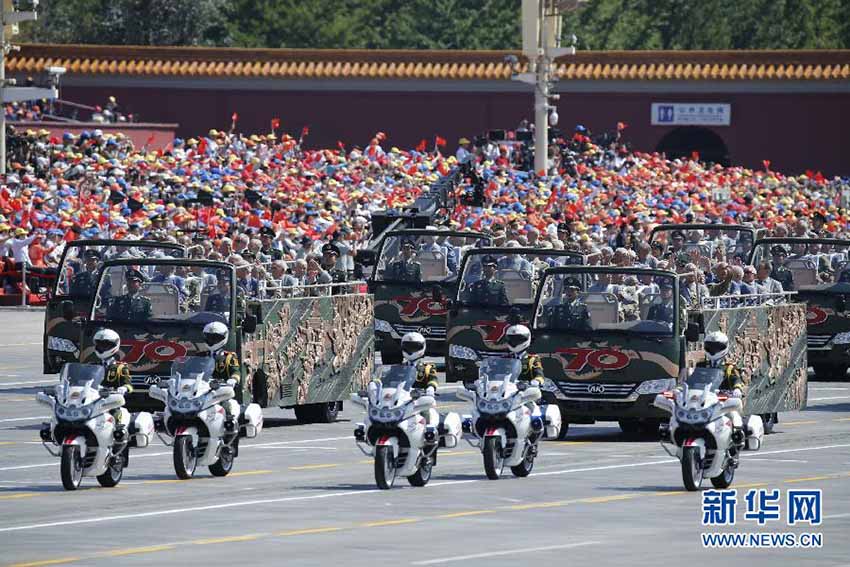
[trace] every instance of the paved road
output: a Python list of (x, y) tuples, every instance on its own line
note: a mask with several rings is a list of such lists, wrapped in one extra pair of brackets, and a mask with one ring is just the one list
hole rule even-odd
[[(258, 439), (244, 442), (233, 475), (213, 479), (203, 470), (193, 481), (175, 481), (169, 448), (159, 444), (134, 453), (121, 485), (113, 489), (100, 488), (93, 479), (84, 479), (84, 489), (70, 494), (61, 488), (58, 459), (51, 458), (39, 444), (37, 430), (46, 410), (32, 402), (35, 389), (56, 379), (41, 375), (41, 314), (0, 311), (0, 564), (53, 565), (65, 564), (94, 565), (182, 565), (241, 563), (309, 565), (514, 565), (524, 563), (562, 565), (653, 565), (722, 559), (756, 565), (849, 565), (850, 547), (850, 382), (811, 383), (808, 411), (782, 414), (782, 422), (760, 453), (746, 453), (733, 486), (740, 489), (737, 527), (702, 528), (700, 495), (682, 492), (678, 463), (668, 458), (656, 442), (627, 440), (615, 425), (575, 426), (566, 442), (545, 442), (531, 478), (504, 477), (496, 482), (484, 480), (480, 454), (465, 444), (441, 453), (431, 484), (414, 490), (404, 481), (389, 492), (375, 490), (371, 462), (357, 450), (350, 435), (359, 413), (347, 407), (339, 424), (297, 426), (290, 411), (267, 410), (267, 427)], [(824, 521), (819, 527), (785, 525), (784, 518), (760, 528), (756, 522), (744, 519), (744, 493), (751, 487), (780, 489), (822, 489)], [(822, 549), (704, 550), (699, 536), (702, 531), (823, 534)], [(461, 410), (462, 404), (442, 398), (444, 404)]]

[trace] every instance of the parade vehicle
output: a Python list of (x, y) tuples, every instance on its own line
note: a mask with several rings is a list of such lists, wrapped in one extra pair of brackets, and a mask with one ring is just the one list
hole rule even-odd
[[(447, 323), (446, 380), (470, 382), (478, 378), (478, 365), (483, 358), (493, 356), (509, 356), (510, 352), (504, 340), (507, 328), (512, 324), (530, 325), (537, 288), (546, 268), (584, 264), (584, 256), (576, 252), (534, 248), (474, 248), (466, 254), (460, 269), (461, 276), (456, 295), (449, 304)], [(496, 261), (495, 270), (486, 276), (483, 262)]]
[(480, 363), (479, 378), (472, 386), (472, 390), (460, 389), (456, 392), (459, 398), (472, 402), (472, 414), (464, 417), (463, 426), (468, 442), (481, 450), (486, 477), (491, 480), (498, 480), (505, 466), (509, 466), (514, 476), (525, 477), (531, 473), (538, 450), (539, 441), (543, 438), (558, 438), (561, 422), (560, 412), (556, 405), (541, 406), (535, 403), (542, 398), (540, 389), (520, 380), (521, 362), (516, 358), (487, 357)]
[(401, 337), (408, 332), (419, 332), (427, 339), (428, 355), (444, 357), (446, 346), (446, 323), (448, 299), (456, 294), (460, 266), (464, 256), (469, 250), (490, 244), (491, 238), (481, 233), (427, 229), (405, 229), (390, 231), (383, 237), (368, 288), (374, 296), (374, 329), (376, 348), (380, 351), (382, 364), (399, 364), (402, 359), (400, 344)]
[(57, 277), (49, 293), (45, 315), (43, 349), (43, 374), (58, 373), (64, 363), (79, 360), (79, 331), (63, 317), (63, 304), (70, 300), (74, 314), (84, 315), (89, 312), (102, 263), (106, 260), (116, 258), (170, 257), (179, 258), (185, 255), (184, 247), (177, 244), (139, 240), (78, 240), (67, 243), (61, 257)]
[[(202, 329), (210, 322), (221, 322), (228, 327), (228, 343), (222, 348), (235, 354), (239, 362), (239, 382), (235, 387), (235, 398), (243, 407), (253, 400), (262, 407), (277, 406), (294, 409), (299, 422), (334, 421), (345, 398), (367, 385), (373, 365), (372, 297), (362, 293), (347, 293), (350, 288), (356, 289), (364, 283), (342, 284), (344, 293), (331, 294), (332, 284), (292, 288), (289, 298), (261, 299), (246, 297), (239, 282), (248, 274), (228, 263), (194, 259), (110, 259), (103, 264), (90, 310), (86, 317), (78, 317), (70, 300), (62, 303), (63, 317), (74, 324), (79, 336), (81, 362), (94, 360), (93, 335), (106, 326), (121, 336), (120, 360), (129, 365), (134, 391), (126, 396), (130, 409), (163, 409), (162, 403), (149, 397), (148, 388), (170, 378), (172, 362), (186, 356), (203, 356), (208, 353)], [(130, 290), (126, 278), (128, 272), (139, 272), (144, 282)]]
[(674, 261), (694, 263), (699, 268), (709, 272), (713, 258), (716, 262), (722, 250), (724, 259), (731, 261), (736, 258), (742, 263), (746, 262), (753, 248), (758, 232), (755, 228), (738, 225), (689, 223), (687, 224), (662, 224), (653, 228), (649, 237), (650, 244), (661, 242), (667, 246), (666, 252), (672, 256)]
[[(351, 393), (351, 401), (367, 409), (364, 423), (356, 424), (355, 435), (356, 444), (366, 455), (374, 457), (374, 473), (377, 486), (381, 489), (390, 489), (398, 476), (406, 477), (410, 485), (418, 487), (425, 486), (430, 480), (433, 468), (437, 463), (437, 447), (455, 447), (461, 434), (460, 416), (453, 412), (442, 415), (437, 412), (435, 399), (415, 387), (417, 368), (413, 365), (392, 365), (380, 367), (377, 372), (380, 379), (370, 382), (365, 398), (358, 393)], [(422, 415), (426, 411), (429, 416), (428, 420)]]
[(234, 426), (228, 434), (225, 404), (230, 406), (232, 414), (244, 428), (246, 438), (255, 438), (262, 429), (263, 423), (262, 411), (256, 403), (250, 403), (242, 413), (238, 404), (234, 402), (236, 379), (228, 379), (224, 385), (213, 379), (215, 360), (209, 356), (201, 357), (191, 356), (172, 363), (171, 377), (167, 382), (151, 386), (149, 396), (164, 403), (165, 408), (160, 429), (173, 441), (164, 443), (173, 447), (173, 465), (178, 478), (187, 479), (193, 476), (198, 465), (207, 466), (212, 476), (226, 476), (231, 471), (238, 453), (239, 431)]
[(807, 390), (804, 305), (790, 302), (788, 296), (707, 297), (704, 304), (686, 309), (680, 296), (680, 276), (667, 271), (636, 268), (570, 266), (547, 269), (535, 300), (530, 351), (539, 355), (545, 377), (543, 399), (559, 405), (564, 423), (561, 429), (563, 437), (569, 425), (600, 421), (617, 421), (625, 433), (655, 434), (668, 416), (652, 404), (657, 394), (674, 388), (704, 359), (702, 336), (718, 329), (731, 338), (730, 351), (726, 361), (738, 370), (746, 387), (745, 413), (763, 415), (805, 408)]
[(808, 361), (818, 379), (845, 379), (850, 363), (850, 259), (850, 240), (823, 238), (766, 238), (757, 240), (749, 262), (755, 266), (764, 261), (770, 262), (772, 268), (771, 277), (779, 282), (785, 290), (796, 292), (795, 299), (806, 304), (806, 320), (808, 335)]
[[(121, 481), (124, 469), (129, 463), (129, 446), (147, 447), (154, 433), (153, 419), (149, 413), (141, 412), (132, 416), (124, 407), (126, 389), (122, 387), (113, 392), (100, 387), (106, 374), (103, 365), (68, 363), (62, 367), (59, 384), (55, 386), (53, 394), (39, 392), (36, 397), (37, 401), (51, 408), (53, 412), (50, 422), (44, 425), (41, 431), (42, 442), (49, 453), (61, 458), (60, 471), (62, 484), (66, 490), (76, 490), (81, 484), (83, 477), (95, 477), (103, 487), (114, 487)], [(127, 424), (127, 431), (120, 440), (116, 438), (116, 409), (121, 415), (121, 424)], [(59, 446), (59, 450), (54, 450), (51, 445)]]

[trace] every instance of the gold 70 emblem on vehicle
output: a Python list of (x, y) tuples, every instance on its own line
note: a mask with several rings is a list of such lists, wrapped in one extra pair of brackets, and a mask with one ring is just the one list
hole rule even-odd
[(131, 364), (137, 363), (144, 358), (148, 360), (160, 362), (171, 361), (187, 355), (188, 349), (183, 345), (179, 343), (162, 339), (151, 341), (128, 339), (122, 339), (122, 347), (129, 347), (129, 349), (122, 359), (123, 362)]
[(630, 360), (629, 356), (622, 351), (611, 348), (603, 348), (599, 349), (571, 347), (569, 348), (560, 348), (556, 349), (556, 353), (560, 355), (568, 355), (572, 357), (565, 367), (565, 370), (571, 372), (579, 372), (589, 365), (594, 369), (599, 371), (606, 370), (610, 371), (622, 369), (629, 365)]
[(411, 296), (398, 296), (391, 299), (401, 304), (400, 315), (404, 317), (410, 317), (421, 311), (423, 313), (430, 315), (444, 315), (448, 312), (446, 302), (434, 301), (432, 297), (426, 296), (419, 297)]

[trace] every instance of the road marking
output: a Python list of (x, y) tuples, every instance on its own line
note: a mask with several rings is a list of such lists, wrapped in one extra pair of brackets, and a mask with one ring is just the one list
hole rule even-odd
[(814, 476), (816, 477), (811, 477), (792, 479), (787, 479), (782, 482), (791, 483), (806, 482), (824, 480), (828, 480), (836, 477), (830, 476)]
[(808, 401), (823, 401), (841, 399), (846, 399), (850, 398), (850, 396), (830, 396), (832, 397), (810, 398), (809, 397)]
[(9, 500), (26, 498), (38, 496), (42, 494), (36, 493), (20, 493), (17, 494), (0, 495), (0, 500)]
[(288, 466), (289, 470), (297, 471), (304, 470), (321, 469), (332, 468), (340, 466), (341, 465), (334, 463), (329, 463), (327, 464), (320, 464), (306, 465), (289, 467)]
[(29, 417), (10, 418), (0, 419), (0, 422), (28, 421), (39, 420), (49, 419), (49, 416), (33, 416)]
[(776, 462), (799, 463), (807, 463), (810, 462), (805, 460), (785, 459), (777, 459), (754, 457), (747, 457), (746, 460), (747, 462), (754, 461)]
[[(7, 386), (30, 385), (48, 385), (55, 384), (55, 382), (46, 380), (37, 380), (35, 381), (26, 381), (8, 382), (0, 381), (0, 386)], [(6, 375), (12, 377), (17, 377), (17, 375)], [(35, 401), (34, 396), (31, 401)], [(0, 388), (0, 392), (4, 391)]]
[(834, 519), (841, 518), (850, 517), (850, 512), (846, 513), (844, 513), (828, 515), (824, 516), (823, 519)]
[(841, 422), (846, 421), (850, 421), (850, 417), (847, 417), (843, 418), (838, 418), (833, 421), (836, 421)]
[(420, 519), (414, 518), (407, 518), (403, 519), (380, 521), (359, 524), (359, 527), (374, 527), (389, 526), (406, 524), (415, 523), (420, 521)]
[(850, 388), (838, 387), (823, 387), (811, 388), (810, 386), (809, 390), (812, 391), (846, 391), (850, 390)]
[(44, 341), (38, 341), (40, 342), (24, 343), (0, 344), (0, 347), (10, 347), (23, 346), (42, 345)]
[(6, 446), (18, 444), (15, 442), (11, 442), (7, 441), (5, 442), (0, 442), (0, 446)]
[(821, 422), (814, 420), (807, 420), (805, 421), (793, 421), (785, 422), (781, 423), (784, 425), (799, 425), (816, 424)]
[(746, 484), (736, 484), (735, 487), (738, 488), (752, 488), (759, 487), (768, 486), (768, 483), (750, 483)]
[(537, 552), (568, 549), (573, 548), (598, 544), (602, 542), (596, 541), (586, 541), (567, 544), (527, 548), (514, 549), (499, 551), (488, 552), (459, 556), (447, 557), (422, 561), (413, 562), (412, 565), (430, 565), (487, 558), (492, 557), (511, 555), (532, 553)]
[(325, 527), (323, 528), (314, 528), (295, 530), (279, 532), (275, 535), (282, 536), (288, 536), (307, 535), (312, 534), (333, 532), (340, 531), (344, 528), (338, 527)]
[(250, 470), (248, 471), (242, 471), (228, 474), (228, 477), (230, 477), (260, 475), (270, 474), (275, 471), (269, 470)]
[(633, 495), (615, 495), (611, 496), (607, 496), (582, 499), (581, 502), (590, 503), (604, 503), (614, 501), (628, 500), (636, 497)]
[(843, 448), (850, 447), (850, 444), (838, 444), (836, 445), (832, 445), (813, 447), (807, 447), (791, 449), (787, 449), (770, 451), (760, 451), (759, 455), (781, 454), (793, 452), (813, 451), (818, 450), (822, 450), (836, 448)]
[(661, 460), (638, 463), (632, 463), (616, 465), (612, 465), (597, 467), (593, 467), (574, 469), (567, 469), (555, 471), (550, 471), (539, 473), (533, 473), (529, 476), (533, 477), (557, 475), (581, 472), (589, 472), (603, 470), (648, 466), (678, 462), (678, 459), (664, 459), (666, 460)]
[(121, 549), (103, 553), (102, 556), (115, 557), (137, 554), (151, 553), (175, 549), (175, 545), (167, 544), (165, 545)]
[(78, 557), (67, 557), (56, 559), (30, 562), (22, 563), (17, 563), (10, 566), (13, 567), (40, 567), (44, 566), (62, 564), (76, 562), (82, 559)]
[(495, 510), (474, 510), (470, 511), (460, 512), (436, 516), (435, 519), (449, 519), (470, 516), (489, 514), (495, 513)]
[(253, 541), (269, 534), (248, 534), (250, 535), (235, 536), (216, 538), (195, 540), (190, 542), (191, 544), (198, 545), (202, 545), (224, 543), (248, 541)]

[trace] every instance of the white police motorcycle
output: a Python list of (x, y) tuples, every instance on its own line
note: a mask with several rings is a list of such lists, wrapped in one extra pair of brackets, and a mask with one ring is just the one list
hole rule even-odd
[[(173, 462), (176, 474), (181, 479), (187, 479), (193, 476), (198, 465), (207, 466), (213, 476), (226, 476), (231, 471), (238, 452), (239, 428), (235, 425), (229, 432), (226, 426), (226, 413), (223, 404), (230, 404), (232, 416), (240, 416), (239, 405), (234, 398), (236, 381), (232, 379), (221, 385), (212, 378), (215, 362), (212, 357), (187, 357), (172, 364), (170, 379), (163, 384), (150, 386), (149, 396), (165, 403), (165, 411), (158, 419), (158, 429), (173, 441), (161, 437), (166, 445), (173, 446)], [(262, 412), (258, 404), (253, 403), (248, 405), (240, 420), (247, 438), (255, 438), (262, 429), (263, 423)]]
[(509, 466), (516, 477), (527, 477), (532, 470), (538, 451), (538, 443), (541, 438), (558, 438), (561, 426), (560, 409), (554, 405), (541, 406), (536, 403), (541, 397), (540, 389), (519, 382), (522, 368), (520, 360), (515, 358), (488, 357), (482, 361), (479, 368), (479, 377), (473, 385), (474, 390), (458, 389), (457, 397), (473, 402), (473, 415), (465, 416), (462, 423), (464, 432), (469, 434), (467, 441), (482, 450), (485, 472), (489, 479), (494, 480), (499, 478), (505, 466)]
[[(682, 386), (671, 392), (664, 392), (656, 397), (653, 405), (671, 414), (669, 424), (660, 428), (662, 448), (670, 455), (680, 459), (684, 487), (690, 491), (697, 491), (706, 477), (710, 478), (712, 485), (717, 488), (727, 488), (732, 484), (736, 468), (739, 464), (739, 446), (755, 451), (761, 447), (764, 431), (761, 418), (757, 415), (750, 416), (744, 429), (741, 415), (742, 403), (740, 398), (730, 396), (717, 390), (723, 380), (723, 370), (719, 368), (695, 368), (692, 374)], [(667, 447), (671, 444), (676, 447), (674, 452)]]
[[(378, 380), (374, 380), (368, 385), (366, 398), (355, 392), (350, 397), (352, 402), (366, 409), (365, 422), (357, 424), (354, 434), (357, 445), (365, 455), (374, 456), (374, 473), (377, 486), (382, 489), (390, 489), (399, 475), (405, 477), (412, 486), (423, 487), (429, 482), (436, 460), (438, 447), (455, 447), (461, 434), (460, 417), (453, 411), (441, 416), (437, 411), (434, 397), (420, 394), (419, 390), (414, 388), (417, 370), (414, 365), (390, 365), (377, 368)], [(422, 415), (426, 411), (430, 415), (428, 420)]]
[[(94, 476), (103, 487), (113, 487), (119, 484), (129, 460), (129, 446), (146, 447), (153, 436), (154, 430), (153, 419), (148, 412), (140, 412), (132, 416), (124, 407), (125, 401), (123, 394), (127, 391), (122, 387), (113, 392), (99, 387), (105, 376), (104, 366), (75, 363), (68, 363), (63, 366), (53, 396), (43, 391), (37, 394), (36, 401), (53, 409), (53, 416), (50, 422), (44, 424), (40, 432), (42, 441), (49, 453), (61, 458), (60, 473), (63, 486), (67, 490), (76, 490), (80, 485), (83, 477)], [(128, 424), (127, 433), (118, 432), (115, 416), (111, 413), (117, 409), (121, 412), (121, 423)], [(48, 443), (59, 446), (58, 450), (53, 449)]]

